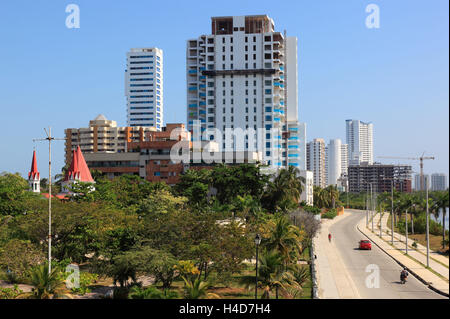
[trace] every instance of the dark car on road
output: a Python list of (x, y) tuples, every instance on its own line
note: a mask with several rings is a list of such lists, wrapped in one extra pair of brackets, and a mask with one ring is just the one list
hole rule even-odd
[(359, 249), (364, 250), (371, 250), (371, 242), (368, 240), (360, 240), (359, 245)]

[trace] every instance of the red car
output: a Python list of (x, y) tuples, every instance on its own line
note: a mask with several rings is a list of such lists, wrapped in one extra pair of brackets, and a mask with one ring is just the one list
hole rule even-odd
[(359, 249), (366, 250), (371, 250), (371, 242), (368, 240), (360, 240), (359, 245)]

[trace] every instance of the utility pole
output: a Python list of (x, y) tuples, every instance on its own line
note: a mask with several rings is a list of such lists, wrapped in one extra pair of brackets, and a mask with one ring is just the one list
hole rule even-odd
[(408, 254), (408, 223), (407, 221), (408, 209), (406, 209), (405, 216), (405, 236), (406, 240), (405, 238), (406, 248), (406, 254)]
[(368, 214), (369, 208), (369, 201), (368, 192), (367, 192), (365, 197), (366, 207), (366, 228), (368, 228), (369, 219), (368, 221), (369, 212)]
[(394, 186), (393, 179), (391, 179), (391, 243), (393, 246), (394, 242), (394, 206), (394, 194), (393, 190)]
[(44, 130), (47, 136), (47, 138), (39, 139), (33, 139), (33, 141), (48, 141), (49, 145), (49, 189), (48, 208), (49, 212), (48, 227), (48, 272), (50, 275), (51, 271), (51, 256), (52, 234), (52, 230), (51, 226), (52, 220), (51, 207), (52, 189), (52, 185), (51, 162), (51, 144), (52, 140), (65, 140), (65, 138), (56, 138), (52, 137), (51, 132), (51, 128), (50, 126), (48, 132), (44, 127)]
[(389, 180), (391, 183), (391, 243), (393, 246), (394, 242), (394, 178), (384, 178), (384, 176), (382, 176), (383, 178), (383, 180)]
[(380, 222), (380, 237), (382, 240), (382, 209), (381, 205), (382, 206), (380, 202), (379, 206)]
[(427, 267), (429, 267), (429, 211), (428, 192), (428, 180), (427, 178), (426, 185), (426, 233), (427, 251)]
[(372, 183), (370, 183), (371, 197), (371, 209), (372, 225), (372, 232), (374, 232), (374, 203), (373, 194)]

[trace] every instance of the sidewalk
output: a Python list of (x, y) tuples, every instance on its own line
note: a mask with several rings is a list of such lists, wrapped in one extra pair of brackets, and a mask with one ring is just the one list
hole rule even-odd
[[(437, 270), (431, 267), (431, 260), (433, 259), (438, 262), (446, 266), (447, 270), (440, 274), (449, 279), (449, 275), (448, 271), (449, 265), (449, 258), (446, 257), (434, 251), (430, 250), (430, 267), (437, 271)], [(391, 241), (391, 233), (389, 228), (387, 224), (390, 213), (383, 213), (382, 223), (383, 239)], [(394, 232), (394, 244), (396, 240), (403, 243), (403, 248), (405, 248), (405, 236)], [(421, 253), (426, 257), (426, 247), (418, 243), (417, 244), (417, 249), (414, 250)], [(409, 237), (408, 240), (408, 249), (414, 249), (411, 244), (415, 241)], [(379, 215), (378, 213), (374, 220), (379, 226)], [(389, 235), (386, 234), (386, 231), (389, 231)], [(424, 263), (426, 265), (426, 258)]]
[(359, 299), (361, 298), (351, 277), (347, 271), (342, 260), (334, 247), (334, 240), (330, 244), (327, 237), (329, 232), (328, 230), (331, 225), (350, 215), (349, 213), (345, 213), (341, 216), (338, 216), (331, 220), (322, 219), (321, 228), (319, 232), (313, 240), (314, 240), (317, 270), (318, 293), (319, 299)]
[[(366, 226), (366, 220), (362, 219), (358, 225), (358, 229), (370, 239), (375, 244), (386, 253), (394, 259), (401, 265), (407, 268), (410, 273), (414, 275), (420, 280), (429, 286), (429, 288), (448, 296), (449, 292), (449, 268), (441, 264), (430, 258), (430, 268), (437, 273), (439, 273), (443, 278), (440, 277), (431, 271), (425, 268), (426, 262), (426, 256), (421, 252), (415, 251), (412, 247), (408, 249), (408, 257), (405, 253), (405, 242), (401, 243), (400, 239), (404, 238), (401, 235), (394, 233), (394, 246), (391, 245), (391, 236), (386, 233), (387, 227), (386, 223), (389, 213), (384, 213), (382, 220), (382, 238), (380, 238), (380, 230), (379, 228), (380, 214), (376, 214), (374, 218), (374, 232), (371, 231), (372, 222), (369, 220), (368, 229)], [(408, 244), (412, 244), (413, 240), (408, 240)], [(433, 258), (442, 256), (436, 256), (434, 253)]]

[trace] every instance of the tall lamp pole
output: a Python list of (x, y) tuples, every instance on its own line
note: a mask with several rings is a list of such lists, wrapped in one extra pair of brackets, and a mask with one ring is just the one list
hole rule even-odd
[(368, 214), (369, 210), (369, 198), (367, 193), (365, 197), (366, 201), (365, 199), (366, 203), (366, 228), (368, 228), (368, 218), (369, 212)]
[(383, 180), (389, 180), (391, 183), (391, 243), (393, 246), (394, 242), (394, 178), (383, 178)]
[(405, 214), (405, 236), (406, 240), (405, 238), (406, 250), (406, 254), (408, 254), (408, 226), (407, 217), (408, 213), (408, 209), (407, 207)]
[(427, 267), (429, 267), (429, 210), (428, 191), (428, 177), (425, 182), (426, 188), (426, 233), (427, 251)]
[(48, 272), (50, 275), (51, 271), (51, 256), (52, 234), (52, 230), (51, 226), (52, 220), (51, 207), (52, 189), (52, 185), (51, 162), (51, 144), (52, 140), (66, 140), (63, 138), (56, 138), (52, 137), (51, 132), (51, 127), (49, 127), (48, 131), (44, 128), (45, 134), (46, 132), (47, 137), (42, 139), (33, 139), (33, 141), (48, 141), (49, 145), (49, 189), (48, 208), (49, 212), (48, 227)]
[(255, 238), (256, 254), (256, 267), (255, 284), (255, 299), (257, 299), (257, 295), (258, 277), (258, 246), (259, 246), (261, 242), (261, 238), (259, 234), (256, 234)]
[(371, 199), (371, 210), (372, 226), (372, 232), (374, 232), (374, 207), (375, 207), (374, 203), (373, 194), (372, 183), (370, 183)]
[(394, 202), (393, 189), (394, 185), (393, 183), (393, 179), (391, 179), (391, 243), (393, 246), (394, 242), (394, 208), (393, 210), (394, 204), (393, 204)]

